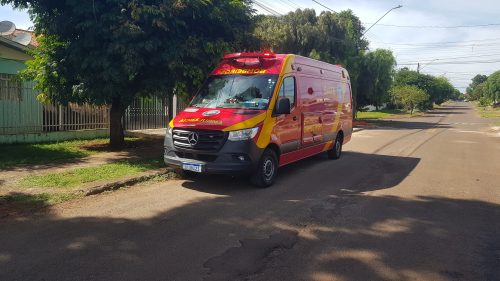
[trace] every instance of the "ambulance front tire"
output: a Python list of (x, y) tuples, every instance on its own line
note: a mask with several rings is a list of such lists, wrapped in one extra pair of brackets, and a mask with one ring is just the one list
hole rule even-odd
[(334, 160), (338, 159), (341, 157), (342, 151), (343, 135), (340, 133), (339, 133), (336, 138), (334, 145), (332, 149), (328, 150), (327, 155), (328, 153), (328, 158)]
[(277, 174), (278, 166), (278, 162), (276, 154), (273, 150), (268, 148), (263, 153), (260, 159), (257, 167), (255, 171), (251, 176), (251, 182), (255, 185), (259, 187), (265, 188), (270, 186), (273, 184)]

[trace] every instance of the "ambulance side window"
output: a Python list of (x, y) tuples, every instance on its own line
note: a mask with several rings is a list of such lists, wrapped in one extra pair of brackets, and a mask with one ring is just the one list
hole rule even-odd
[(279, 94), (279, 97), (284, 97), (289, 98), (290, 102), (292, 109), (295, 103), (295, 79), (293, 76), (289, 76), (284, 78)]

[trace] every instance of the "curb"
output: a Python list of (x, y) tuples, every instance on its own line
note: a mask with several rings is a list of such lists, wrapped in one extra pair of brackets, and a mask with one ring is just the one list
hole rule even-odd
[(142, 182), (144, 182), (153, 178), (173, 172), (173, 170), (169, 168), (165, 168), (167, 169), (152, 174), (144, 175), (131, 178), (124, 180), (109, 183), (93, 187), (88, 190), (81, 190), (84, 194), (84, 196), (88, 196), (95, 195), (108, 191), (116, 190), (126, 186), (132, 186)]

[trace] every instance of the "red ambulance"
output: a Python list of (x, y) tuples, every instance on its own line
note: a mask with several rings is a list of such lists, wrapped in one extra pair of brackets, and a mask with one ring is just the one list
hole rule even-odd
[(236, 53), (225, 55), (219, 65), (212, 73), (185, 110), (180, 113), (170, 122), (165, 139), (164, 159), (166, 164), (187, 173), (207, 173), (248, 174), (255, 185), (263, 187), (271, 186), (277, 176), (277, 168), (325, 151), (332, 160), (341, 157), (342, 145), (350, 140), (352, 132), (352, 98), (349, 74), (345, 69), (339, 66), (292, 54), (265, 53)]

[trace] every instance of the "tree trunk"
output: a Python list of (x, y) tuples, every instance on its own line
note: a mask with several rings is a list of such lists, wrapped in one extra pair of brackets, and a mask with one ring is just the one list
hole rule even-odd
[(354, 93), (351, 87), (352, 108), (353, 108), (352, 122), (353, 121), (356, 119), (357, 115), (357, 91), (355, 92)]
[(124, 139), (124, 128), (123, 130), (122, 120), (121, 120), (125, 110), (123, 106), (118, 102), (113, 101), (110, 111), (110, 147), (117, 150), (123, 148), (124, 144), (125, 144)]

